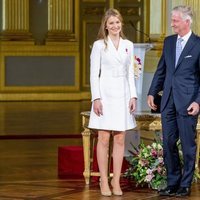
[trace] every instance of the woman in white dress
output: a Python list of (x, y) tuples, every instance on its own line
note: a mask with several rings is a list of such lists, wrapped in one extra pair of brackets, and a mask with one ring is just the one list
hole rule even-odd
[[(90, 68), (90, 79), (92, 99), (92, 105), (89, 124), (90, 128), (98, 130), (97, 157), (101, 180), (100, 186), (102, 195), (109, 196), (113, 193), (115, 195), (123, 195), (120, 185), (120, 178), (124, 152), (125, 131), (134, 128), (136, 125), (133, 113), (135, 111), (137, 98), (135, 85), (133, 63), (134, 54), (133, 49), (134, 49), (133, 44), (131, 41), (125, 39), (122, 29), (122, 15), (115, 9), (108, 9), (103, 17), (98, 35), (98, 40), (94, 42), (90, 58), (91, 59)], [(109, 140), (112, 133), (114, 137), (113, 146), (113, 177), (111, 181), (111, 185), (113, 189), (112, 193), (109, 186), (108, 179), (108, 158)]]

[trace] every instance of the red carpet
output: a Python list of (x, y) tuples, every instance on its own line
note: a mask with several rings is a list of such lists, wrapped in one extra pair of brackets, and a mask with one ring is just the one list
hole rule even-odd
[[(59, 147), (58, 150), (58, 177), (61, 178), (83, 178), (84, 164), (83, 154), (83, 150), (82, 146), (66, 146), (62, 147)], [(93, 165), (92, 167), (93, 171), (98, 171), (98, 168), (96, 156), (96, 151), (95, 149), (94, 156), (94, 160)], [(122, 172), (124, 172), (128, 167), (128, 162), (124, 159), (123, 165), (122, 168)], [(112, 171), (112, 161), (111, 163), (111, 173)]]

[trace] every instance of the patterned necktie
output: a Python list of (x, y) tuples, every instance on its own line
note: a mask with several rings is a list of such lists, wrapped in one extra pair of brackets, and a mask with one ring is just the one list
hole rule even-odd
[(181, 43), (183, 40), (184, 39), (180, 38), (177, 40), (176, 49), (176, 57), (175, 68), (177, 64), (182, 51), (182, 47)]

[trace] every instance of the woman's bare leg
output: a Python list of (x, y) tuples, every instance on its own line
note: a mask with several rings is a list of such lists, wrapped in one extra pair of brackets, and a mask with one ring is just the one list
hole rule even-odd
[(100, 173), (101, 181), (101, 193), (106, 196), (110, 196), (105, 194), (111, 194), (110, 189), (108, 183), (108, 154), (109, 146), (110, 134), (112, 134), (108, 131), (98, 131), (98, 135), (97, 150), (97, 157), (98, 165)]
[(111, 184), (113, 188), (113, 193), (117, 195), (122, 195), (122, 191), (120, 185), (120, 181), (121, 171), (123, 160), (124, 155), (125, 141), (125, 132), (114, 132), (113, 147), (113, 178)]

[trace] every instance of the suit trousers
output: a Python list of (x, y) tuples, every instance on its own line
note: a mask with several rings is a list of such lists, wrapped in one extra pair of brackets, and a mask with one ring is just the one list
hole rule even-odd
[[(162, 123), (163, 137), (163, 141), (164, 161), (167, 172), (167, 182), (168, 186), (190, 187), (192, 182), (195, 167), (196, 149), (196, 140), (195, 142), (196, 134), (196, 128), (198, 116), (183, 115), (177, 111), (174, 102), (173, 92), (171, 92), (169, 99), (165, 108), (161, 113)], [(177, 142), (180, 137), (182, 151), (183, 155), (183, 164), (179, 157), (179, 150), (177, 146)]]

